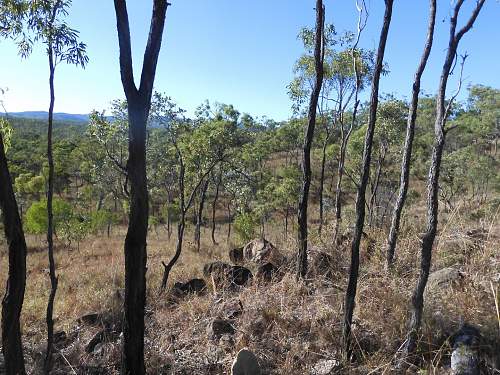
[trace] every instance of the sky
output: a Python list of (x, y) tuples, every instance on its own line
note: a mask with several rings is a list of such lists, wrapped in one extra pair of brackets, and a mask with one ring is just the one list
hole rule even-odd
[[(313, 26), (315, 18), (315, 0), (169, 0), (172, 4), (168, 10), (154, 88), (169, 95), (190, 114), (206, 99), (233, 105), (240, 111), (256, 117), (265, 116), (279, 121), (289, 118), (292, 113), (286, 87), (293, 77), (293, 64), (303, 51), (296, 34), (303, 26)], [(118, 49), (115, 14), (112, 0), (74, 0), (67, 21), (74, 28), (80, 31), (80, 39), (86, 44), (90, 61), (85, 70), (72, 66), (58, 65), (56, 73), (56, 112), (87, 113), (94, 109), (106, 110), (113, 99), (124, 97), (119, 74)], [(426, 35), (428, 8), (428, 0), (395, 0), (385, 57), (391, 73), (381, 79), (380, 92), (409, 98), (413, 76), (421, 55)], [(48, 110), (48, 65), (42, 44), (35, 46), (33, 54), (25, 61), (18, 56), (16, 46), (9, 40), (0, 40), (0, 87), (8, 89), (4, 101), (8, 111)], [(472, 30), (464, 36), (459, 47), (460, 53), (469, 53), (464, 71), (465, 85), (478, 83), (500, 88), (500, 1), (487, 0)], [(421, 84), (423, 91), (432, 95), (436, 91), (448, 39), (448, 22), (453, 0), (439, 0), (434, 46)], [(140, 79), (141, 64), (148, 33), (152, 7), (152, 0), (127, 0), (128, 5), (136, 82)], [(325, 0), (326, 23), (333, 23), (339, 32), (356, 29), (357, 13), (354, 0)], [(384, 0), (366, 0), (369, 8), (368, 24), (361, 38), (361, 47), (376, 48), (384, 10)], [(459, 21), (459, 26), (464, 24), (476, 0), (466, 0)], [(458, 77), (452, 77), (449, 86), (450, 93), (455, 89)], [(465, 89), (459, 98), (466, 98)]]

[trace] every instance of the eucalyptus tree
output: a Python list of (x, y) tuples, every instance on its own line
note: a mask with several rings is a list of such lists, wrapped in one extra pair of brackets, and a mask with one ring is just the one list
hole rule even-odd
[[(336, 134), (340, 136), (340, 142), (339, 154), (337, 158), (338, 168), (338, 173), (336, 195), (336, 220), (339, 224), (341, 220), (341, 189), (344, 170), (346, 147), (356, 122), (356, 111), (359, 104), (356, 93), (361, 92), (369, 81), (373, 66), (373, 53), (357, 47), (359, 39), (350, 31), (338, 36), (333, 25), (325, 25), (324, 45), (325, 53), (323, 64), (323, 82), (317, 108), (318, 108), (320, 129), (323, 134), (319, 188), (318, 192), (319, 200), (319, 225), (318, 230), (320, 234), (324, 223), (324, 188), (327, 157), (327, 149), (332, 137)], [(305, 100), (311, 93), (315, 77), (314, 58), (310, 53), (306, 53), (297, 60), (294, 69), (295, 77), (288, 86), (289, 95), (293, 101), (293, 111), (301, 115), (305, 110)], [(311, 52), (314, 42), (314, 29), (304, 28), (299, 35), (307, 51)], [(360, 21), (358, 34), (363, 30), (366, 21), (364, 17)], [(352, 117), (345, 115), (348, 110), (352, 110)]]
[(187, 213), (192, 206), (197, 195), (201, 195), (200, 204), (197, 213), (197, 226), (194, 231), (198, 233), (197, 243), (199, 247), (199, 227), (207, 188), (210, 181), (210, 176), (220, 164), (227, 160), (234, 151), (233, 147), (240, 142), (238, 125), (237, 121), (239, 114), (232, 106), (216, 105), (214, 110), (207, 101), (196, 110), (196, 120), (185, 119), (185, 110), (180, 109), (167, 95), (155, 93), (153, 112), (151, 121), (163, 127), (166, 131), (166, 144), (162, 145), (164, 155), (174, 155), (176, 173), (174, 174), (177, 180), (176, 192), (179, 205), (179, 216), (177, 226), (177, 239), (175, 253), (167, 264), (163, 262), (164, 271), (159, 293), (164, 291), (167, 285), (170, 272), (177, 262), (182, 252)]
[[(12, 134), (12, 128), (6, 118), (2, 117), (0, 121), (0, 182), (0, 210), (3, 221), (4, 231), (8, 246), (9, 267), (5, 293), (2, 302), (2, 316), (1, 320), (2, 336), (2, 352), (5, 362), (5, 369), (7, 374), (26, 374), (25, 368), (20, 323), (20, 317), (23, 304), (26, 282), (26, 260), (27, 248), (21, 219), (19, 212), (7, 161), (6, 154)], [(0, 99), (0, 104), (3, 109), (3, 103)], [(0, 95), (4, 91), (0, 89)]]
[(145, 374), (144, 353), (144, 311), (146, 299), (146, 270), (147, 256), (146, 241), (148, 226), (148, 195), (146, 171), (146, 126), (151, 106), (152, 93), (165, 22), (167, 8), (170, 4), (165, 0), (154, 0), (149, 34), (145, 50), (139, 87), (135, 84), (134, 79), (129, 22), (126, 1), (122, 0), (114, 0), (120, 55), (119, 59), (122, 85), (126, 96), (128, 108), (129, 139), (128, 146), (127, 176), (130, 183), (130, 206), (129, 223), (124, 248), (125, 260), (124, 338), (123, 343), (122, 374)]
[(422, 56), (416, 71), (412, 88), (412, 95), (409, 109), (406, 132), (405, 143), (403, 149), (403, 159), (401, 165), (400, 184), (398, 197), (393, 211), (390, 230), (387, 241), (386, 254), (386, 264), (387, 268), (391, 267), (393, 263), (400, 223), (402, 210), (405, 203), (409, 185), (410, 171), (414, 137), (421, 83), (421, 78), (426, 67), (427, 63), (432, 47), (434, 35), (434, 30), (436, 14), (436, 0), (430, 0), (429, 9), (429, 15), (426, 40)]
[[(457, 30), (458, 19), (464, 0), (458, 0), (453, 8), (450, 20), (450, 24), (448, 46), (440, 78), (436, 101), (436, 114), (434, 130), (434, 142), (428, 178), (427, 211), (427, 227), (422, 237), (421, 246), (421, 260), (419, 277), (411, 299), (411, 315), (404, 350), (405, 354), (413, 354), (416, 349), (421, 323), (424, 304), (424, 293), (430, 271), (432, 256), (432, 249), (437, 231), (439, 201), (438, 197), (439, 189), (439, 177), (446, 136), (451, 127), (447, 128), (448, 115), (458, 92), (447, 101), (445, 96), (449, 77), (454, 68), (454, 62), (458, 59), (457, 48), (462, 38), (473, 26), (486, 0), (477, 0), (470, 16), (464, 26)], [(459, 90), (462, 80), (462, 75), (460, 74)], [(464, 56), (461, 67), (463, 70)]]
[(47, 144), (48, 174), (47, 205), (48, 228), (47, 234), (49, 265), (49, 272), (51, 284), (51, 290), (48, 301), (46, 318), (47, 328), (47, 347), (44, 368), (45, 373), (49, 372), (52, 366), (53, 336), (53, 308), (58, 282), (56, 274), (53, 250), (53, 219), (52, 206), (54, 186), (54, 163), (52, 146), (53, 116), (55, 100), (55, 88), (54, 83), (56, 66), (61, 63), (66, 63), (84, 68), (88, 61), (85, 44), (80, 42), (78, 32), (67, 24), (64, 19), (68, 14), (71, 0), (41, 0), (36, 2), (28, 1), (6, 1), (6, 7), (11, 4), (17, 16), (9, 19), (15, 21), (10, 27), (2, 28), (2, 34), (13, 38), (17, 44), (21, 57), (28, 57), (32, 51), (35, 43), (41, 42), (44, 46), (48, 61), (50, 98), (48, 117)]
[(314, 49), (314, 63), (316, 76), (313, 88), (311, 92), (308, 113), (308, 123), (305, 130), (302, 160), (302, 185), (298, 211), (298, 246), (296, 275), (297, 279), (304, 278), (307, 272), (308, 263), (307, 260), (308, 235), (308, 206), (309, 192), (311, 181), (311, 162), (310, 157), (311, 149), (316, 123), (317, 107), (323, 81), (323, 65), (325, 53), (324, 33), (325, 19), (325, 10), (322, 0), (316, 0), (316, 23)]
[(359, 270), (359, 249), (364, 226), (366, 197), (365, 196), (369, 178), (372, 146), (376, 120), (378, 102), (379, 82), (383, 69), (383, 61), (388, 33), (391, 21), (392, 15), (393, 0), (385, 0), (385, 9), (373, 75), (371, 93), (369, 113), (369, 119), (365, 137), (361, 175), (356, 198), (356, 220), (353, 238), (351, 248), (351, 260), (349, 272), (349, 279), (345, 297), (344, 309), (343, 336), (344, 352), (346, 359), (350, 358), (352, 352), (351, 343), (351, 327), (354, 310)]

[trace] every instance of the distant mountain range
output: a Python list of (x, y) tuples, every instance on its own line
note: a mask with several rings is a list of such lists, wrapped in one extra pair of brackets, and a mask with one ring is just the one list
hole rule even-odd
[[(63, 113), (59, 112), (54, 114), (54, 121), (78, 122), (88, 122), (89, 118), (89, 114), (75, 114)], [(41, 120), (46, 120), (48, 117), (48, 112), (44, 111), (26, 111), (22, 112), (9, 112), (8, 116), (19, 118), (23, 118)]]

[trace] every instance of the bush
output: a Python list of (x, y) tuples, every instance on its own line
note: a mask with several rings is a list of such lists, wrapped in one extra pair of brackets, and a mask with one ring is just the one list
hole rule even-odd
[(258, 225), (258, 221), (256, 217), (250, 213), (246, 212), (240, 214), (235, 218), (234, 223), (234, 227), (235, 231), (239, 237), (243, 241), (249, 241), (254, 238), (255, 238)]
[[(43, 199), (33, 203), (26, 212), (26, 231), (35, 234), (42, 234), (46, 232), (48, 224), (47, 211), (47, 199)], [(53, 211), (54, 231), (56, 232), (70, 222), (73, 214), (71, 205), (67, 202), (58, 198), (53, 198)]]

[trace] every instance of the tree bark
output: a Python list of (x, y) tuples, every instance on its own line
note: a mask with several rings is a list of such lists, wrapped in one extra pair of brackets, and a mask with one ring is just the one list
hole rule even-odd
[(24, 299), (26, 280), (26, 257), (27, 249), (22, 225), (9, 171), (2, 136), (0, 132), (0, 182), (0, 207), (3, 219), (4, 231), (8, 246), (9, 267), (5, 293), (2, 302), (2, 350), (5, 362), (5, 370), (7, 374), (26, 374), (25, 368), (20, 323), (20, 317)]
[(195, 239), (196, 244), (198, 253), (200, 251), (201, 243), (201, 227), (203, 219), (203, 211), (206, 198), (206, 194), (209, 184), (209, 179), (208, 176), (202, 184), (202, 187), (200, 193), (200, 197), (198, 209), (196, 213)]
[(215, 219), (216, 215), (216, 211), (217, 203), (219, 195), (220, 187), (222, 180), (222, 168), (219, 172), (218, 178), (216, 183), (216, 187), (214, 199), (212, 203), (212, 221), (211, 236), (213, 245), (218, 245), (218, 244), (215, 238), (216, 223)]
[(378, 101), (379, 81), (383, 66), (383, 61), (388, 33), (392, 15), (393, 0), (385, 0), (385, 10), (375, 66), (372, 83), (371, 95), (368, 126), (365, 137), (361, 178), (357, 193), (356, 204), (356, 221), (353, 239), (351, 247), (351, 261), (350, 265), (348, 286), (346, 292), (344, 307), (343, 338), (345, 360), (350, 360), (352, 351), (351, 346), (351, 330), (352, 318), (355, 306), (355, 301), (359, 268), (359, 249), (364, 227), (366, 196), (365, 197), (370, 171), (371, 155), (374, 131), (375, 129)]
[(404, 349), (405, 357), (414, 353), (416, 349), (423, 311), (424, 301), (424, 293), (430, 271), (432, 256), (432, 249), (437, 231), (439, 201), (438, 196), (440, 167), (445, 143), (446, 131), (445, 127), (452, 99), (446, 106), (445, 99), (448, 79), (456, 56), (458, 44), (465, 33), (471, 29), (483, 5), (485, 0), (478, 1), (466, 25), (456, 33), (456, 29), (459, 12), (464, 0), (458, 0), (450, 20), (450, 33), (448, 45), (448, 49), (442, 70), (436, 102), (435, 136), (427, 188), (428, 192), (427, 199), (427, 228), (422, 238), (420, 274), (411, 299), (411, 314), (408, 334)]
[(146, 270), (147, 254), (146, 243), (148, 223), (148, 198), (146, 168), (146, 125), (151, 104), (151, 97), (164, 27), (167, 8), (169, 4), (166, 0), (154, 0), (150, 29), (143, 62), (140, 84), (139, 90), (134, 83), (128, 15), (125, 0), (114, 0), (120, 51), (120, 63), (121, 79), (128, 104), (129, 138), (129, 158), (127, 164), (127, 175), (131, 186), (129, 223), (124, 247), (125, 261), (124, 337), (121, 373), (138, 375), (145, 374), (144, 353), (144, 311), (146, 299)]
[(316, 121), (316, 115), (318, 100), (322, 85), (323, 79), (324, 43), (323, 44), (324, 28), (324, 8), (322, 0), (316, 0), (316, 21), (315, 44), (314, 56), (316, 77), (310, 100), (308, 114), (308, 124), (305, 131), (302, 160), (302, 186), (298, 212), (298, 247), (296, 279), (304, 278), (307, 272), (308, 265), (307, 258), (308, 236), (308, 224), (307, 220), (308, 214), (308, 202), (311, 179), (311, 166), (310, 155)]
[(425, 69), (432, 47), (433, 42), (436, 13), (436, 0), (430, 0), (429, 13), (429, 19), (426, 42), (420, 62), (416, 72), (412, 88), (412, 97), (409, 112), (406, 133), (405, 142), (403, 150), (403, 158), (401, 167), (400, 184), (398, 196), (393, 212), (390, 229), (387, 241), (386, 254), (386, 265), (388, 269), (392, 267), (394, 260), (397, 238), (399, 232), (402, 210), (404, 206), (409, 186), (409, 181), (412, 151), (418, 107), (418, 103), (421, 83), (421, 78)]
[[(48, 221), (47, 230), (48, 254), (49, 264), (49, 272), (51, 287), (46, 312), (47, 340), (46, 355), (44, 365), (44, 372), (48, 375), (52, 367), (53, 335), (54, 326), (53, 317), (53, 309), (58, 283), (58, 278), (56, 274), (55, 265), (53, 243), (54, 226), (53, 223), (53, 202), (54, 180), (54, 165), (52, 149), (53, 109), (54, 111), (55, 96), (54, 81), (55, 67), (52, 42), (49, 42), (48, 51), (48, 55), (50, 74), (49, 78), (50, 94), (50, 100), (48, 116), (47, 150), (47, 154), (49, 169), (48, 177), (47, 208)], [(55, 16), (56, 8), (54, 8), (52, 22)]]
[(323, 199), (325, 174), (326, 160), (326, 151), (328, 143), (330, 137), (330, 133), (327, 128), (327, 134), (324, 141), (322, 149), (321, 171), (320, 174), (319, 197), (319, 221), (318, 233), (321, 235), (323, 224), (324, 226), (324, 204)]

